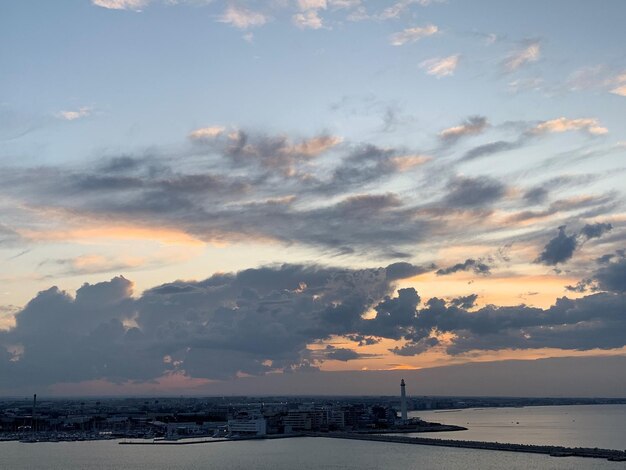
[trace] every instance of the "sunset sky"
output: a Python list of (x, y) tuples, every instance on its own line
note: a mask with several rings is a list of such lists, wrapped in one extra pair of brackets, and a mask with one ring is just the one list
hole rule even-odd
[[(212, 393), (240, 393), (243, 382), (319, 374), (318, 393), (324, 393), (324, 372), (417, 369), (485, 362), (569, 357), (590, 369), (602, 363), (583, 356), (626, 356), (626, 30), (624, 1), (300, 0), (22, 0), (0, 4), (0, 394)], [(371, 389), (360, 383), (363, 391), (383, 392), (371, 374)], [(600, 385), (588, 393), (611, 394)], [(485, 375), (485, 396), (494, 384)], [(333, 393), (350, 392), (333, 384)]]

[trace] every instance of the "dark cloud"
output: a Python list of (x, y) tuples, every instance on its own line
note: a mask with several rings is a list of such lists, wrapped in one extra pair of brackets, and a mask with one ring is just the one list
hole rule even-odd
[(424, 273), (429, 271), (430, 269), (419, 266), (414, 265), (407, 262), (399, 262), (388, 265), (386, 269), (386, 275), (388, 280), (391, 281), (413, 277)]
[(423, 338), (415, 342), (410, 343), (405, 345), (401, 347), (396, 347), (389, 350), (391, 352), (397, 355), (404, 356), (413, 356), (421, 354), (425, 352), (438, 345), (439, 345), (439, 339), (432, 337)]
[(597, 287), (593, 279), (588, 278), (580, 281), (574, 285), (565, 285), (565, 289), (571, 292), (584, 293), (590, 291), (596, 291)]
[(506, 191), (506, 187), (501, 183), (494, 179), (487, 177), (479, 177), (475, 178), (463, 177), (458, 177), (451, 180), (448, 185), (448, 193), (444, 200), (445, 203), (451, 206), (461, 208), (471, 208), (487, 206), (501, 199), (504, 195)]
[(478, 299), (478, 294), (469, 294), (471, 295), (458, 297), (450, 300), (449, 304), (463, 309), (470, 309), (474, 307), (477, 299)]
[(349, 334), (345, 337), (351, 341), (357, 342), (359, 346), (364, 346), (377, 344), (382, 340), (379, 338), (357, 334)]
[(614, 262), (600, 268), (594, 275), (600, 289), (612, 292), (621, 293), (626, 293), (626, 258), (622, 258), (615, 262)]
[(583, 227), (580, 232), (581, 235), (588, 239), (601, 237), (604, 234), (612, 230), (613, 226), (609, 223), (595, 223), (593, 224), (588, 224)]
[(528, 349), (548, 347), (583, 350), (596, 348), (607, 349), (622, 347), (626, 342), (626, 338), (623, 333), (626, 326), (626, 319), (623, 313), (626, 306), (626, 296), (607, 293), (600, 293), (573, 300), (565, 298), (557, 300), (556, 304), (546, 310), (524, 306), (506, 307), (487, 306), (473, 312), (454, 306), (446, 306), (444, 302), (436, 298), (429, 301), (424, 309), (419, 310), (411, 333), (404, 336), (409, 340), (408, 347), (417, 346), (434, 331), (454, 333), (455, 339), (447, 348), (448, 353), (457, 354), (473, 350)]
[(548, 242), (539, 256), (536, 261), (544, 264), (553, 266), (567, 261), (571, 259), (577, 247), (582, 246), (586, 240), (600, 237), (604, 234), (612, 230), (612, 225), (608, 223), (595, 223), (585, 225), (580, 231), (578, 235), (573, 234), (567, 235), (565, 226), (559, 227), (559, 234)]
[(472, 271), (476, 274), (483, 275), (490, 275), (490, 266), (484, 263), (479, 260), (471, 259), (471, 258), (466, 260), (462, 263), (458, 263), (452, 266), (446, 268), (442, 268), (436, 271), (436, 275), (440, 276), (452, 274), (461, 271)]
[(320, 356), (325, 360), (336, 360), (344, 362), (360, 359), (366, 359), (375, 357), (379, 357), (377, 355), (365, 353), (360, 353), (352, 349), (348, 348), (338, 348), (331, 345), (328, 345), (325, 350), (321, 351)]
[(536, 261), (547, 265), (551, 265), (553, 266), (568, 261), (573, 255), (578, 243), (576, 239), (576, 235), (567, 235), (565, 231), (566, 227), (562, 225), (559, 229), (559, 234), (548, 242), (539, 256)]
[[(525, 210), (515, 213), (508, 217), (508, 221), (513, 222), (522, 222), (533, 219), (545, 218), (551, 216), (586, 209), (590, 210), (579, 215), (582, 217), (594, 217), (612, 211), (615, 207), (614, 195), (609, 194), (598, 196), (589, 196), (567, 199), (560, 199), (553, 202), (548, 206), (540, 210)], [(534, 204), (531, 200), (527, 201)]]
[[(405, 341), (392, 352), (401, 355), (419, 354), (433, 347), (444, 348), (452, 355), (475, 350), (554, 348), (587, 350), (617, 348), (626, 345), (626, 296), (626, 263), (623, 259), (600, 268), (594, 278), (603, 291), (578, 299), (561, 298), (548, 310), (523, 305), (508, 307), (487, 306), (475, 309), (476, 294), (449, 300), (432, 298), (424, 305), (415, 289), (407, 288), (396, 291), (387, 274), (389, 267), (356, 270), (299, 265), (271, 266), (225, 274), (216, 274), (202, 281), (177, 281), (147, 290), (140, 297), (133, 297), (131, 282), (120, 276), (108, 282), (82, 286), (73, 297), (55, 287), (41, 292), (15, 315), (16, 327), (0, 333), (0, 372), (4, 383), (14, 387), (101, 379), (116, 382), (135, 381), (146, 382), (174, 372), (197, 378), (226, 379), (242, 374), (262, 375), (272, 371), (289, 371), (314, 368), (326, 360), (352, 360), (372, 356), (348, 348), (332, 347), (322, 350), (308, 348), (330, 338), (343, 337), (364, 346), (377, 343), (383, 338)], [(451, 339), (442, 344), (437, 336), (447, 332)], [(373, 318), (365, 315), (372, 311), (376, 312)]]
[(596, 259), (596, 263), (601, 264), (607, 264), (617, 255), (610, 253), (612, 254), (606, 254)]
[[(11, 346), (18, 345), (25, 351), (19, 357), (11, 355), (0, 364), (4, 384), (47, 384), (97, 379), (150, 381), (168, 372), (183, 371), (190, 376), (217, 379), (233, 378), (237, 373), (254, 374), (297, 368), (313, 359), (308, 344), (336, 335), (359, 332), (360, 317), (393, 290), (384, 268), (354, 270), (295, 265), (283, 265), (246, 270), (231, 274), (218, 274), (199, 282), (178, 281), (148, 290), (138, 298), (132, 297), (132, 284), (121, 276), (95, 285), (86, 284), (77, 291), (75, 298), (55, 287), (41, 292), (21, 311), (16, 314), (16, 328), (0, 333), (0, 351), (12, 351)], [(335, 359), (346, 360), (345, 351), (338, 351)]]
[(417, 311), (417, 307), (421, 300), (417, 292), (414, 288), (398, 289), (397, 297), (386, 297), (379, 303), (374, 308), (376, 315), (373, 319), (365, 321), (361, 327), (364, 332), (372, 335), (395, 339), (400, 339), (404, 335), (407, 328), (413, 325), (416, 319)]
[(523, 198), (528, 202), (532, 204), (538, 204), (543, 202), (547, 199), (549, 192), (545, 187), (536, 187), (530, 189), (524, 193)]
[(106, 173), (119, 173), (117, 172), (125, 173), (140, 168), (143, 163), (140, 159), (134, 157), (128, 156), (120, 156), (116, 157), (112, 157), (105, 160), (100, 166), (100, 171)]
[(519, 148), (524, 144), (520, 141), (496, 141), (490, 143), (481, 145), (468, 150), (461, 159), (461, 161), (469, 161), (484, 157), (493, 155), (501, 152), (513, 150)]

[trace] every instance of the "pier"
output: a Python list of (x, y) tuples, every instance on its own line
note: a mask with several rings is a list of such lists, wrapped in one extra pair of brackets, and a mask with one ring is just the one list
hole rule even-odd
[(418, 437), (400, 436), (395, 434), (409, 431), (395, 430), (393, 435), (389, 433), (382, 434), (370, 432), (342, 432), (320, 433), (307, 433), (255, 436), (243, 436), (230, 438), (189, 440), (183, 439), (177, 441), (157, 440), (119, 441), (120, 445), (187, 445), (254, 440), (269, 440), (302, 437), (330, 438), (418, 445), (423, 445), (444, 447), (525, 453), (543, 454), (555, 457), (574, 457), (599, 458), (614, 461), (626, 462), (626, 451), (615, 450), (611, 449), (570, 447), (475, 441), (458, 440)]
[(493, 442), (471, 441), (431, 438), (390, 435), (355, 433), (331, 433), (327, 434), (316, 434), (317, 437), (323, 437), (370, 441), (420, 445), (463, 448), (469, 449), (490, 450), (529, 453), (544, 454), (556, 457), (576, 457), (599, 458), (615, 461), (626, 461), (626, 451), (595, 448), (572, 448), (557, 446), (531, 445)]

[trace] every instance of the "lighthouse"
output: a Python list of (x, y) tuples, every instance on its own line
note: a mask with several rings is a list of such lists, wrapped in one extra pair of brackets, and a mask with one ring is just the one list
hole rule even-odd
[(401, 418), (403, 423), (406, 423), (408, 418), (407, 417), (407, 409), (406, 396), (405, 383), (404, 379), (401, 379), (401, 385), (400, 383), (401, 391)]

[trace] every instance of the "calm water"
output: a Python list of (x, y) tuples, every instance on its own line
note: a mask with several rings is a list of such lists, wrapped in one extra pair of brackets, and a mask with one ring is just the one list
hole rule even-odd
[(585, 406), (561, 406), (539, 407), (471, 409), (449, 412), (415, 412), (410, 414), (426, 420), (468, 427), (467, 431), (439, 433), (424, 433), (419, 436), (455, 439), (530, 444), (562, 445), (569, 447), (597, 447), (622, 450), (626, 449), (626, 405), (589, 405)]
[(134, 470), (241, 469), (281, 470), (340, 469), (384, 469), (388, 470), (431, 469), (461, 470), (478, 469), (544, 470), (549, 469), (623, 469), (625, 464), (596, 459), (571, 458), (556, 458), (540, 455), (382, 443), (373, 443), (322, 438), (295, 438), (269, 441), (253, 441), (181, 446), (121, 446), (112, 441), (25, 444), (17, 442), (0, 443), (0, 469), (33, 470), (39, 469), (54, 470), (79, 469), (97, 470), (122, 469)]
[[(114, 441), (27, 444), (16, 442), (0, 443), (0, 470), (54, 470), (77, 469), (95, 470), (122, 469), (138, 470), (235, 469), (287, 470), (298, 469), (379, 469), (396, 470), (419, 469), (445, 469), (449, 470), (494, 469), (624, 469), (625, 464), (597, 459), (561, 458), (529, 454), (342, 440), (323, 438), (295, 438), (281, 440), (228, 442), (182, 446), (120, 446)], [(456, 433), (433, 434), (437, 437), (510, 442), (559, 444), (569, 446), (603, 447), (621, 449), (626, 448), (626, 406), (535, 407), (500, 409), (466, 410), (448, 413), (423, 412), (419, 414), (424, 419), (453, 424), (470, 425), (472, 430)]]

